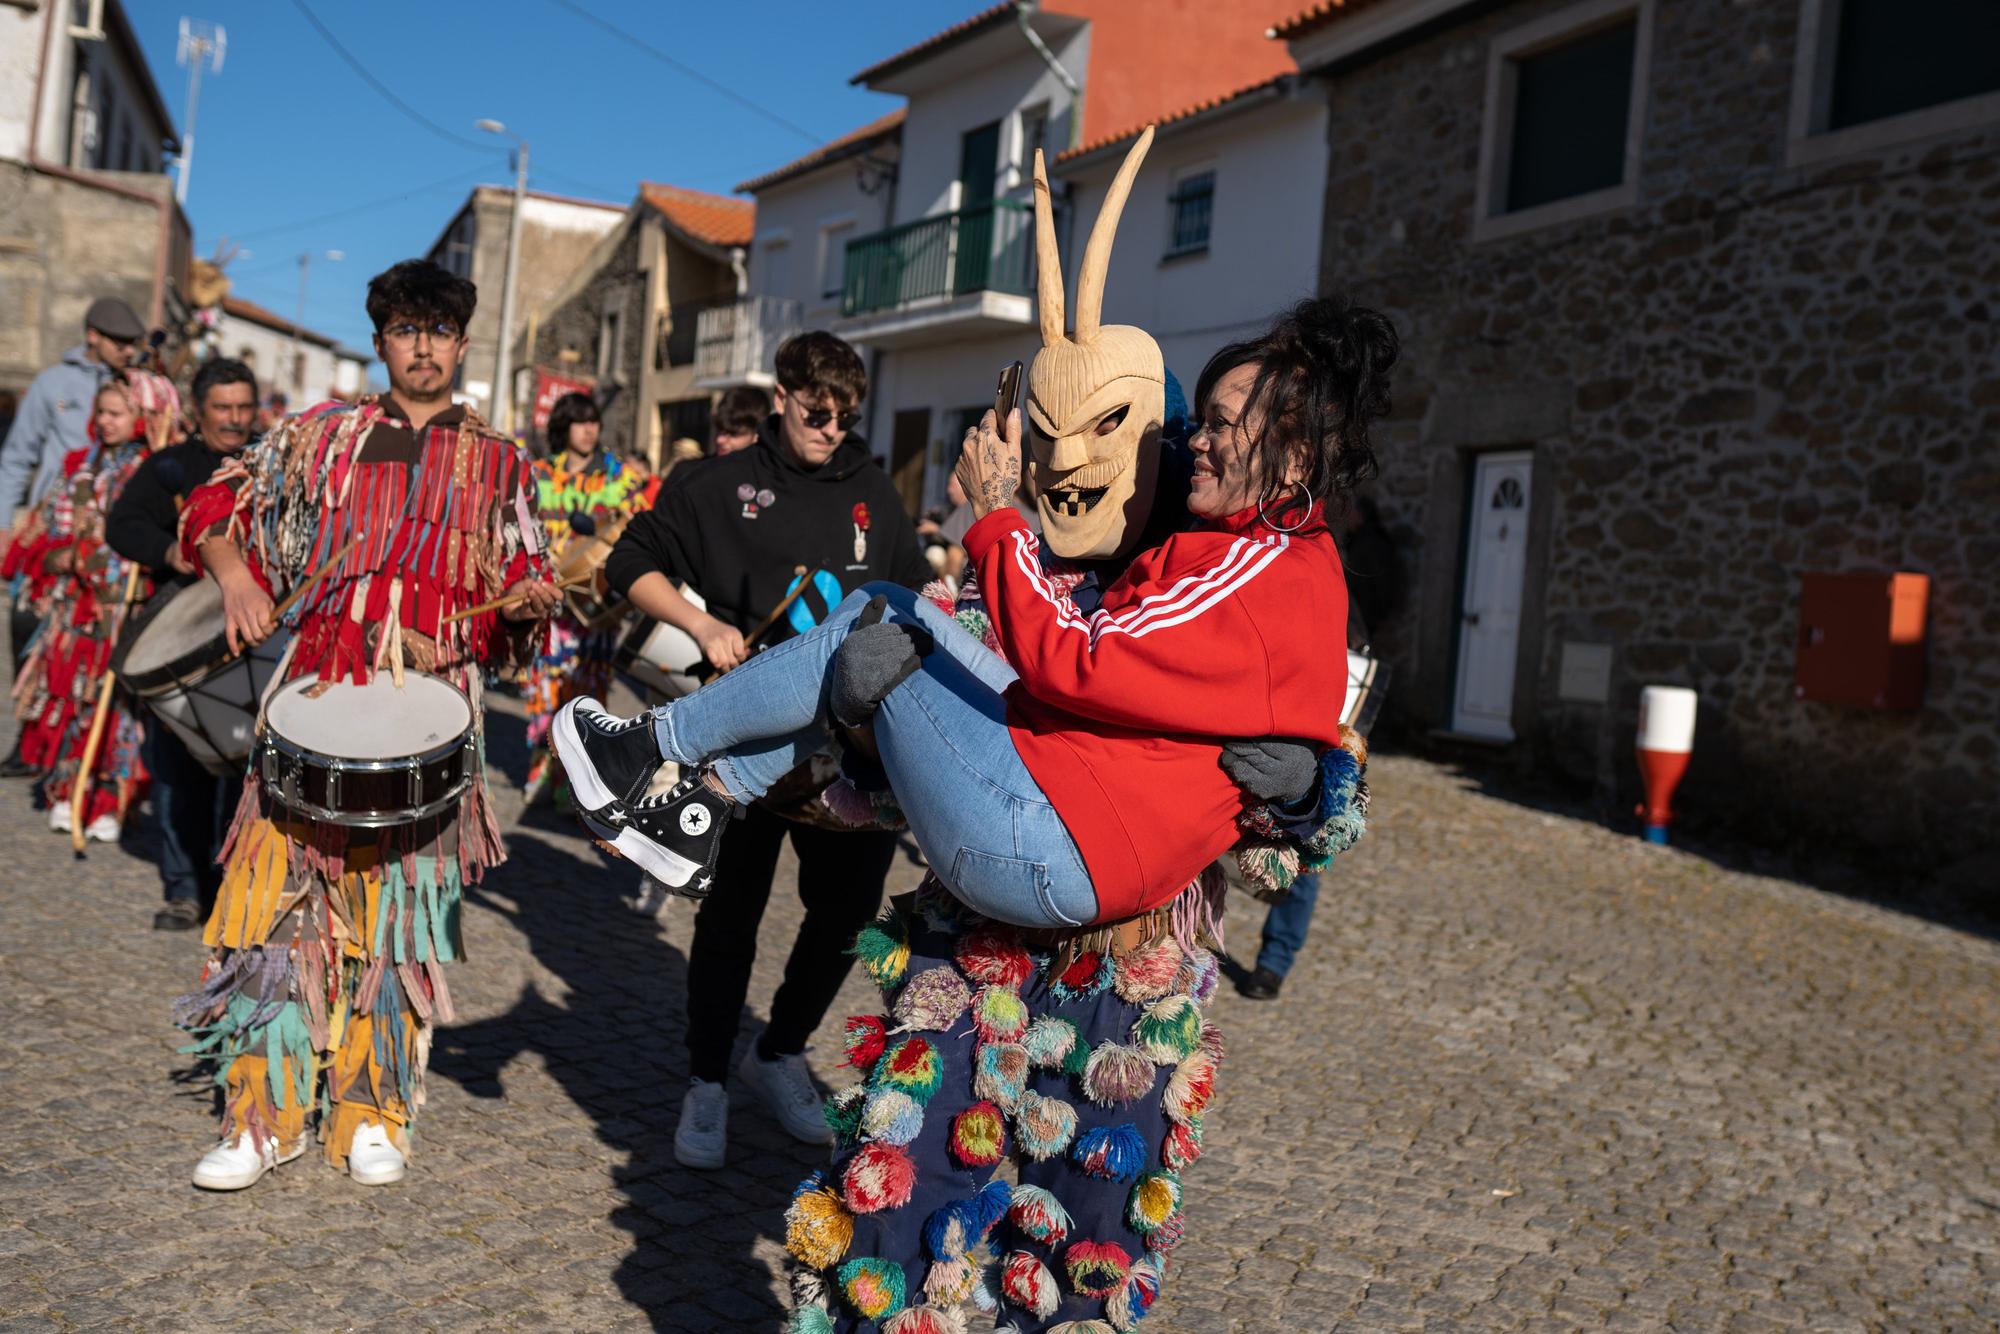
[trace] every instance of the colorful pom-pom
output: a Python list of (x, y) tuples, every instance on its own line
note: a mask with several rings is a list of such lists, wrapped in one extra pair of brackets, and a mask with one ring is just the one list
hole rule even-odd
[(943, 1059), (931, 1042), (921, 1037), (913, 1036), (899, 1040), (888, 1048), (869, 1075), (870, 1090), (893, 1090), (907, 1095), (920, 1106), (927, 1104), (942, 1083)]
[(961, 1312), (944, 1307), (924, 1306), (908, 1308), (881, 1324), (882, 1334), (966, 1334), (965, 1320)]
[(1217, 1066), (1221, 1064), (1226, 1054), (1226, 1047), (1222, 1031), (1212, 1022), (1203, 1022), (1198, 1048)]
[(785, 1327), (785, 1334), (834, 1334), (834, 1326), (829, 1313), (822, 1307), (815, 1305), (797, 1306), (792, 1312)]
[(1132, 1265), (1131, 1256), (1117, 1243), (1080, 1240), (1070, 1244), (1064, 1255), (1064, 1263), (1073, 1288), (1081, 1294), (1101, 1298), (1109, 1296), (1122, 1284)]
[(1033, 1018), (1020, 1041), (1028, 1052), (1031, 1065), (1037, 1068), (1061, 1072), (1082, 1045), (1077, 1026), (1069, 1020), (1055, 1014), (1044, 1014)]
[(1005, 1151), (1005, 1120), (999, 1108), (991, 1102), (980, 1101), (967, 1108), (953, 1119), (949, 1139), (951, 1151), (961, 1164), (968, 1166), (989, 1166), (999, 1163)]
[(1193, 1054), (1200, 1044), (1203, 1026), (1199, 1009), (1186, 995), (1170, 994), (1148, 1007), (1134, 1024), (1133, 1036), (1139, 1048), (1150, 1059), (1160, 1065), (1172, 1065)]
[(799, 1266), (789, 1266), (788, 1279), (793, 1307), (815, 1306), (825, 1308), (828, 1304), (826, 1281), (820, 1270)]
[(837, 1278), (844, 1296), (857, 1313), (868, 1319), (885, 1320), (904, 1306), (907, 1292), (905, 1274), (902, 1266), (896, 1262), (876, 1257), (857, 1257), (839, 1265)]
[(1039, 1319), (1044, 1319), (1053, 1314), (1060, 1303), (1060, 1293), (1054, 1277), (1040, 1259), (1026, 1251), (1013, 1251), (1004, 1258), (1001, 1271), (1001, 1292), (1007, 1301), (1027, 1310)]
[(1105, 1312), (1110, 1324), (1122, 1334), (1133, 1329), (1152, 1307), (1159, 1294), (1161, 1274), (1150, 1257), (1142, 1257), (1131, 1264), (1123, 1283), (1106, 1299)]
[(1073, 1221), (1058, 1199), (1048, 1189), (1022, 1183), (1014, 1188), (1007, 1217), (1012, 1225), (1029, 1239), (1052, 1247), (1061, 1244), (1067, 1237), (1073, 1225)]
[(1067, 1321), (1050, 1327), (1046, 1334), (1116, 1334), (1111, 1325), (1104, 1321), (1093, 1319)]
[(1163, 1166), (1178, 1173), (1199, 1159), (1202, 1153), (1203, 1117), (1195, 1114), (1184, 1121), (1171, 1122), (1163, 1140), (1161, 1156)]
[(934, 1211), (926, 1220), (923, 1233), (925, 1244), (931, 1255), (938, 1261), (967, 1259), (971, 1250), (983, 1242), (992, 1229), (1006, 1213), (1012, 1193), (1012, 1187), (998, 1179), (990, 1182), (973, 1196), (952, 1202)]
[(1169, 1079), (1162, 1100), (1163, 1111), (1171, 1121), (1182, 1123), (1203, 1111), (1214, 1095), (1215, 1065), (1205, 1054), (1198, 1053), (1178, 1065)]
[(1067, 1003), (1094, 998), (1112, 985), (1114, 966), (1108, 955), (1098, 951), (1086, 951), (1075, 958), (1050, 984), (1050, 993), (1058, 1002)]
[(893, 1008), (893, 1015), (902, 1029), (942, 1031), (950, 1028), (971, 1004), (971, 990), (956, 971), (946, 966), (937, 966), (912, 976), (899, 994)]
[(976, 984), (997, 986), (1013, 989), (1022, 986), (1034, 972), (1032, 958), (1011, 933), (989, 927), (968, 934), (959, 944), (955, 954), (955, 961), (966, 976)]
[(907, 924), (901, 914), (892, 908), (875, 921), (858, 932), (850, 951), (860, 962), (878, 986), (886, 991), (895, 987), (902, 979), (907, 969), (910, 955)]
[(1144, 1003), (1159, 999), (1172, 990), (1183, 956), (1181, 948), (1172, 936), (1163, 937), (1119, 959), (1115, 967), (1114, 988), (1121, 998), (1134, 1003)]
[(1062, 1154), (1073, 1141), (1078, 1121), (1075, 1109), (1065, 1101), (1030, 1090), (1024, 1093), (1015, 1111), (1015, 1130), (1017, 1147), (1032, 1161), (1044, 1161)]
[(1127, 1203), (1127, 1220), (1134, 1232), (1143, 1237), (1149, 1236), (1169, 1217), (1180, 1209), (1183, 1189), (1177, 1175), (1168, 1171), (1156, 1169), (1142, 1173), (1132, 1187)]
[(826, 1183), (826, 1172), (822, 1169), (816, 1169), (799, 1183), (792, 1192), (791, 1199), (796, 1200), (801, 1196), (823, 1187)]
[(1003, 1111), (1012, 1112), (1017, 1108), (1025, 1091), (1029, 1068), (1026, 1050), (1017, 1043), (985, 1043), (978, 1048), (975, 1059), (974, 1094), (998, 1105)]
[(921, 1131), (923, 1123), (923, 1108), (909, 1095), (893, 1089), (871, 1091), (866, 1100), (860, 1124), (860, 1138), (892, 1145), (903, 1146), (912, 1143)]
[(1160, 1223), (1146, 1238), (1146, 1245), (1150, 1251), (1157, 1252), (1163, 1257), (1184, 1239), (1186, 1224), (1184, 1212), (1176, 1211)]
[(887, 1042), (887, 1025), (880, 1015), (855, 1015), (845, 1019), (843, 1035), (844, 1063), (864, 1071), (872, 1067), (882, 1054)]
[(988, 1182), (970, 1201), (972, 1216), (976, 1224), (979, 1237), (983, 1240), (1006, 1215), (1011, 1202), (1014, 1187), (1004, 1180), (996, 1178)]
[(1016, 1043), (1027, 1029), (1029, 1017), (1026, 1005), (1016, 991), (995, 985), (981, 987), (972, 1001), (972, 1022), (981, 1042), (989, 1043)]
[(1136, 1048), (1107, 1041), (1098, 1045), (1088, 1059), (1082, 1081), (1084, 1092), (1097, 1105), (1108, 1108), (1126, 1106), (1142, 1097), (1151, 1090), (1155, 1080), (1155, 1068), (1152, 1062)]
[[(1146, 1145), (1135, 1124), (1128, 1122), (1112, 1127), (1092, 1127), (1079, 1134), (1071, 1150), (1071, 1158), (1080, 1169), (1090, 1176), (1121, 1182), (1131, 1181), (1145, 1165)], [(854, 1204), (850, 1194), (849, 1203)]]
[(853, 1213), (874, 1213), (886, 1208), (900, 1207), (910, 1199), (915, 1183), (915, 1168), (903, 1147), (870, 1142), (861, 1147), (842, 1171), (843, 1195), (846, 1204)]
[(930, 1265), (923, 1283), (924, 1294), (930, 1303), (943, 1307), (958, 1306), (970, 1298), (979, 1278), (979, 1267), (966, 1257), (947, 1260), (940, 1260)]
[(801, 1263), (815, 1270), (829, 1267), (841, 1260), (851, 1243), (853, 1232), (853, 1218), (832, 1188), (818, 1187), (796, 1196), (786, 1211), (786, 1247)]
[(977, 1309), (988, 1314), (997, 1314), (1000, 1308), (999, 1278), (1000, 1264), (997, 1259), (980, 1266), (970, 1293), (970, 1301)]
[(822, 1109), (823, 1118), (840, 1144), (850, 1144), (858, 1140), (867, 1091), (864, 1086), (857, 1085), (835, 1092), (824, 1102)]
[(1218, 959), (1212, 951), (1201, 949), (1193, 952), (1189, 959), (1193, 976), (1191, 985), (1185, 989), (1198, 1005), (1206, 1005), (1212, 1000), (1220, 981), (1221, 971)]

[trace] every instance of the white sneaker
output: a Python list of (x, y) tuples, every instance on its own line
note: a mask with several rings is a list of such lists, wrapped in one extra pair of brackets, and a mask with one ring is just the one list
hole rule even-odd
[(707, 1170), (721, 1168), (724, 1162), (727, 1135), (728, 1093), (725, 1085), (694, 1079), (683, 1101), (679, 1123), (674, 1138), (674, 1157), (684, 1167)]
[(87, 826), (86, 839), (104, 843), (118, 843), (122, 830), (122, 823), (115, 814), (107, 813), (98, 817)]
[(52, 803), (49, 808), (49, 827), (53, 832), (64, 833), (70, 832), (72, 828), (72, 808), (67, 800)]
[(387, 1129), (379, 1122), (367, 1122), (356, 1132), (348, 1156), (349, 1176), (358, 1184), (369, 1186), (386, 1185), (401, 1181), (406, 1173), (406, 1162), (402, 1153), (390, 1139)]
[(200, 1188), (218, 1191), (242, 1190), (254, 1184), (277, 1165), (297, 1159), (307, 1147), (303, 1137), (289, 1148), (281, 1148), (275, 1139), (266, 1139), (261, 1148), (252, 1145), (252, 1135), (243, 1132), (234, 1140), (224, 1140), (205, 1154), (198, 1162), (192, 1175), (192, 1184)]
[(803, 1055), (784, 1055), (768, 1062), (760, 1060), (754, 1045), (738, 1069), (746, 1084), (760, 1094), (788, 1133), (801, 1142), (818, 1145), (830, 1144), (833, 1137), (822, 1112), (824, 1097), (813, 1082)]

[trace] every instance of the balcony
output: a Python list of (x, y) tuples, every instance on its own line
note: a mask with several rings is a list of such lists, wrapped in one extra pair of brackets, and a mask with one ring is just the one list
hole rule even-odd
[(893, 348), (933, 340), (1022, 330), (1033, 322), (1033, 213), (1028, 203), (998, 200), (972, 208), (925, 218), (850, 241), (845, 252), (842, 317), (835, 330), (852, 341)]
[(723, 390), (742, 384), (772, 385), (775, 354), (780, 343), (803, 329), (802, 308), (798, 301), (766, 296), (752, 296), (700, 310), (695, 325), (693, 386), (706, 390)]

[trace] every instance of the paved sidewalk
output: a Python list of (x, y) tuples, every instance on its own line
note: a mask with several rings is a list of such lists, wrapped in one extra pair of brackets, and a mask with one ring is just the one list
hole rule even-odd
[[(1252, 1005), (1225, 988), (1215, 1011), (1231, 1042), (1206, 1157), (1188, 1176), (1190, 1230), (1149, 1331), (1666, 1329), (1977, 1330), (2000, 1326), (2000, 955), (1987, 941), (1617, 836), (1582, 821), (1496, 798), (1444, 767), (1386, 757), (1375, 764), (1376, 829), (1325, 887), (1312, 937), (1280, 1003)], [(452, 974), (460, 1021), (439, 1037), (414, 1170), (402, 1187), (364, 1191), (307, 1156), (241, 1196), (201, 1194), (185, 1178), (213, 1133), (208, 1086), (186, 1079), (165, 1007), (196, 975), (199, 942), (147, 929), (158, 891), (143, 835), (76, 863), (11, 782), (0, 796), (0, 1329), (776, 1329), (782, 1206), (813, 1159), (739, 1092), (729, 1168), (709, 1175), (679, 1170), (669, 1152), (683, 1079), (682, 984), (691, 913), (677, 903), (661, 924), (620, 904), (633, 879), (552, 818), (509, 829), (515, 857), (467, 906), (470, 963)], [(752, 1009), (767, 1000), (799, 913), (781, 887), (768, 920)], [(1261, 909), (1241, 899), (1230, 922), (1240, 954), (1252, 954)], [(830, 1030), (813, 1061), (829, 1083), (844, 1082)]]

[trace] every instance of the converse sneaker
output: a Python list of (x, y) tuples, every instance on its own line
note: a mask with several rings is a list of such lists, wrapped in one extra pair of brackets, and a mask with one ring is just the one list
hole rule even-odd
[(681, 1166), (709, 1170), (721, 1168), (724, 1163), (727, 1133), (728, 1091), (723, 1084), (694, 1079), (682, 1103), (681, 1113), (674, 1139), (674, 1157)]
[(663, 762), (649, 713), (623, 720), (610, 715), (597, 699), (586, 697), (567, 702), (556, 714), (550, 733), (554, 748), (566, 771), (576, 806), (584, 813), (595, 815), (617, 804), (635, 802), (644, 794), (653, 775)]
[(629, 804), (615, 801), (606, 807), (581, 815), (589, 831), (618, 854), (629, 859), (658, 881), (687, 898), (704, 899), (712, 888), (714, 868), (724, 827), (734, 810), (731, 802), (708, 786), (697, 772), (658, 795), (644, 796)]
[(831, 1144), (831, 1132), (822, 1113), (823, 1097), (813, 1082), (804, 1057), (798, 1054), (781, 1055), (770, 1061), (762, 1060), (754, 1045), (740, 1065), (739, 1072), (745, 1083), (762, 1097), (788, 1133), (800, 1142), (818, 1145)]
[(266, 1138), (259, 1146), (249, 1132), (241, 1132), (233, 1139), (226, 1139), (207, 1152), (196, 1164), (191, 1183), (200, 1188), (217, 1191), (241, 1190), (253, 1185), (276, 1166), (303, 1155), (307, 1143), (302, 1137), (289, 1146), (280, 1146), (276, 1139)]

